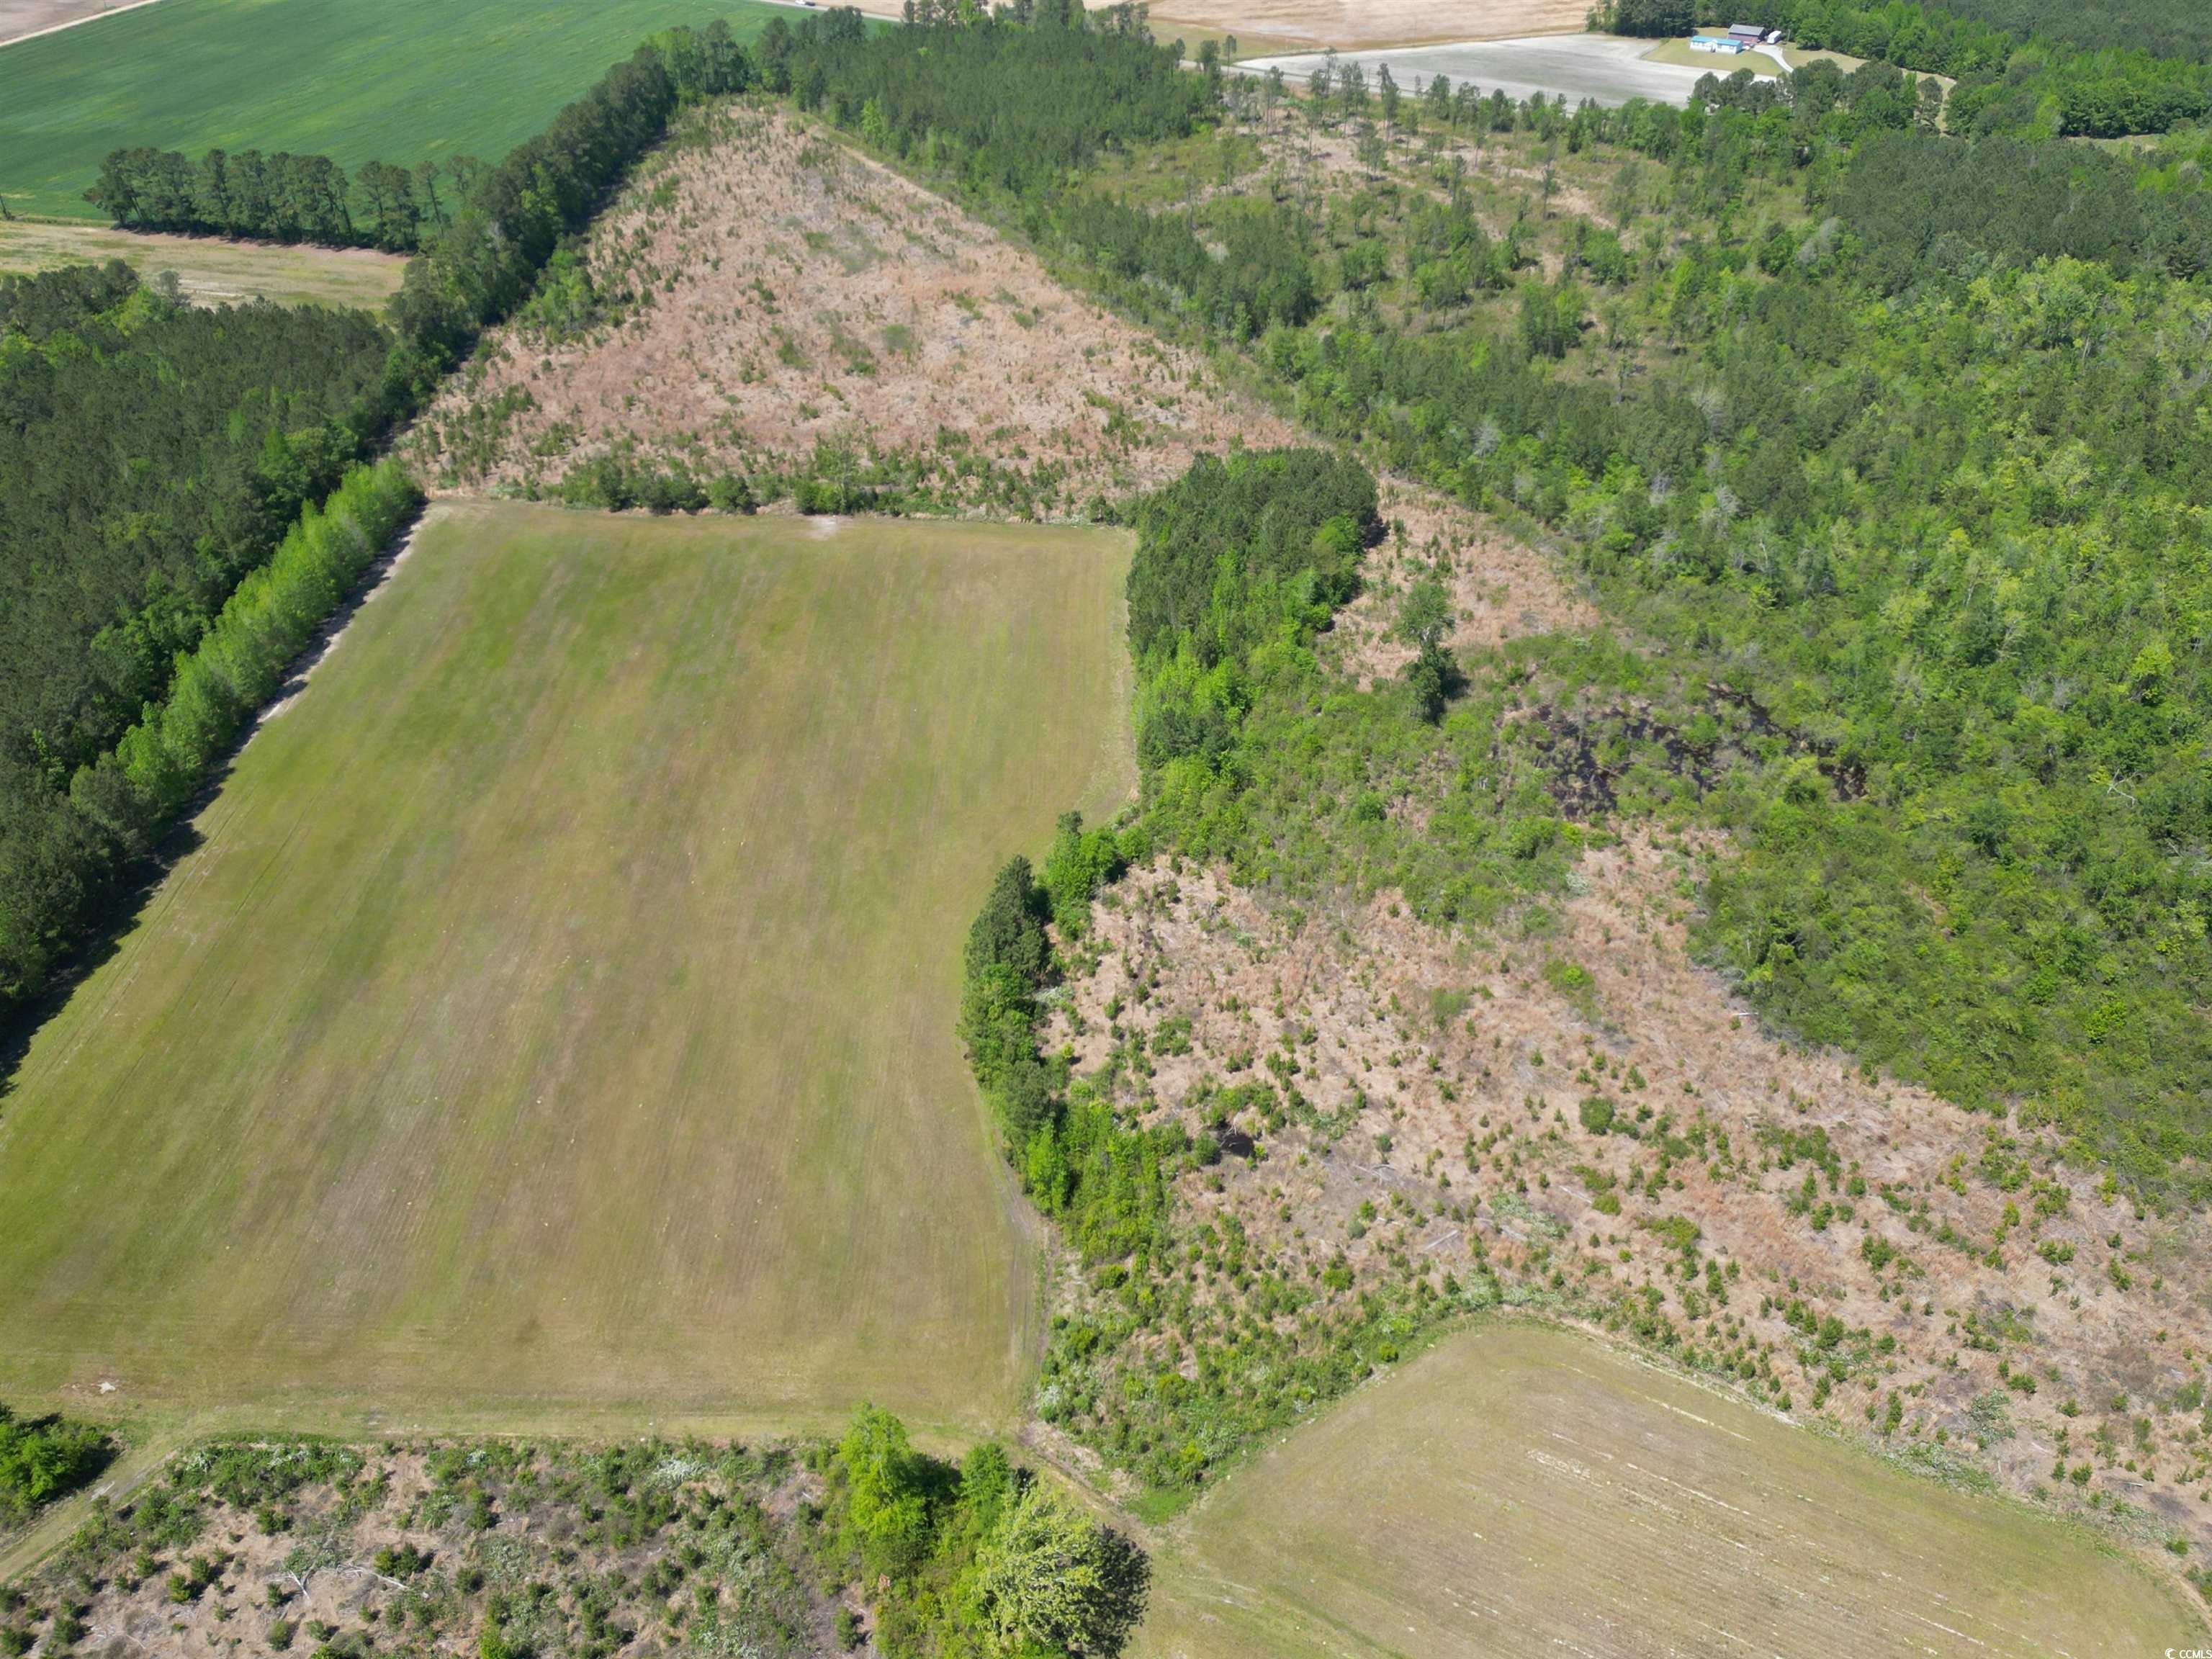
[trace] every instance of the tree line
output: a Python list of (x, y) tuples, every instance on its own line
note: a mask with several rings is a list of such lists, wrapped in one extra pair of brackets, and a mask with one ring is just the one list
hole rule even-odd
[[(143, 146), (118, 148), (108, 154), (85, 198), (123, 228), (207, 234), (286, 243), (309, 242), (413, 252), (434, 244), (450, 228), (481, 185), (502, 190), (487, 179), (531, 151), (526, 185), (555, 189), (564, 204), (572, 198), (580, 175), (550, 156), (568, 151), (588, 168), (588, 153), (610, 142), (635, 155), (611, 123), (618, 112), (636, 116), (658, 97), (653, 71), (665, 80), (672, 100), (744, 90), (752, 78), (751, 61), (722, 21), (700, 28), (676, 27), (649, 37), (631, 63), (652, 67), (617, 87), (613, 72), (495, 170), (471, 155), (421, 161), (409, 167), (369, 160), (350, 175), (328, 155), (210, 149), (199, 158)], [(645, 123), (656, 136), (673, 102)], [(605, 185), (584, 184), (588, 197)]]
[(111, 151), (84, 198), (122, 228), (411, 252), (449, 223), (451, 205), (465, 199), (483, 165), (471, 156), (423, 161), (410, 169), (371, 160), (350, 177), (328, 156), (211, 149), (196, 161), (184, 154), (136, 146)]
[(753, 82), (753, 62), (719, 21), (701, 31), (672, 30), (654, 38), (606, 74), (585, 96), (560, 110), (548, 127), (477, 176), (453, 217), (410, 260), (390, 312), (404, 341), (428, 362), (446, 366), (465, 353), (482, 329), (504, 319), (531, 294), (538, 273), (566, 238), (581, 229), (641, 155), (665, 133), (668, 119), (683, 100), (742, 91)]
[(0, 998), (31, 994), (118, 873), (124, 848), (70, 800), (70, 784), (169, 690), (178, 659), (197, 648), (240, 580), (266, 560), (304, 505), (319, 499), (411, 400), (405, 378), (394, 374), (390, 334), (362, 313), (263, 306), (221, 312), (191, 309), (154, 293), (118, 262), (0, 282)]
[(2124, 41), (2159, 56), (2212, 61), (2212, 13), (2192, 0), (2103, 0), (2092, 9), (2065, 0), (1941, 0), (1947, 9), (2021, 37), (2042, 36), (2087, 47)]
[(559, 241), (582, 226), (685, 99), (743, 88), (752, 67), (723, 25), (658, 34), (497, 165), (465, 174), (466, 189), (410, 262), (390, 329), (359, 312), (264, 305), (196, 311), (143, 284), (120, 262), (0, 279), (0, 1008), (36, 999), (125, 890), (131, 870), (192, 799), (295, 654), (414, 508), (414, 487), (393, 463), (356, 466), (425, 400), (477, 334), (525, 297)]

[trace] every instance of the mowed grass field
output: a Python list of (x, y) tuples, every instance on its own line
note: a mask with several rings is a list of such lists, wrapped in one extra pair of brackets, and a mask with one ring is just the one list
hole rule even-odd
[(1068, 804), (1109, 811), (1133, 785), (1120, 597), (1127, 557), (1121, 532), (863, 520), (656, 520), (469, 503), (440, 507), (297, 697), (253, 737), (137, 927), (35, 1037), (0, 1113), (0, 1397), (259, 1425), (750, 1429), (826, 1424), (869, 1397), (946, 1433), (1002, 1426), (1018, 1407), (1035, 1348), (1037, 1265), (953, 1032), (962, 940), (994, 871), (1014, 850), (1040, 853)]
[(2137, 1656), (2204, 1644), (2204, 1616), (2140, 1568), (2043, 1517), (1905, 1474), (1577, 1334), (1535, 1324), (1498, 1321), (1447, 1340), (1285, 1440), (1227, 1480), (1171, 1533), (1158, 1560), (1152, 1614), (1133, 1651), (1155, 1659), (1301, 1659), (1304, 1656), (1539, 1656), (1788, 1655), (1790, 1659)]
[(68, 263), (120, 258), (149, 279), (163, 270), (175, 273), (181, 293), (192, 303), (210, 306), (264, 299), (275, 303), (351, 307), (378, 313), (399, 287), (405, 260), (371, 250), (260, 244), (208, 238), (131, 233), (96, 225), (0, 221), (0, 273), (29, 273)]
[(166, 0), (0, 49), (0, 191), (15, 213), (94, 219), (82, 195), (112, 149), (139, 144), (198, 155), (210, 148), (329, 154), (349, 172), (370, 158), (403, 166), (464, 153), (495, 161), (657, 29), (725, 18), (742, 40), (787, 10), (745, 0)]

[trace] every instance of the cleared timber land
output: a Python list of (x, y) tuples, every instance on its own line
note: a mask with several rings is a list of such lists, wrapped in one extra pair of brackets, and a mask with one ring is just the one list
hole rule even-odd
[(10, 1399), (289, 1425), (419, 1423), (502, 1427), (819, 1425), (871, 1396), (928, 1425), (980, 1430), (1014, 1413), (1031, 1364), (1036, 1265), (952, 1034), (961, 938), (995, 866), (1012, 848), (1040, 849), (1063, 805), (1110, 810), (1132, 782), (1119, 599), (1127, 549), (1120, 532), (888, 521), (653, 520), (469, 502), (441, 507), (301, 693), (250, 741), (137, 927), (35, 1037), (0, 1109), (0, 1388)]

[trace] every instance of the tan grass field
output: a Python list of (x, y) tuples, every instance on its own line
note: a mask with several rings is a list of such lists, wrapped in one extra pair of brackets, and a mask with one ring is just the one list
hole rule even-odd
[(0, 223), (0, 273), (27, 273), (68, 263), (122, 258), (148, 280), (164, 271), (174, 272), (182, 295), (194, 304), (210, 306), (264, 299), (276, 304), (312, 304), (378, 311), (398, 291), (405, 264), (404, 258), (372, 250), (276, 246), (18, 220)]
[(1109, 810), (1132, 784), (1118, 601), (1127, 550), (1121, 532), (888, 521), (652, 520), (470, 502), (441, 507), (298, 696), (254, 736), (135, 930), (36, 1036), (0, 1109), (0, 1391), (14, 1403), (288, 1426), (563, 1428), (815, 1426), (872, 1396), (932, 1428), (997, 1427), (1017, 1409), (1032, 1360), (1037, 1265), (952, 1034), (961, 939), (994, 868), (1012, 849), (1041, 848), (1066, 804)]
[(1236, 35), (1243, 50), (1274, 50), (1279, 43), (1299, 42), (1349, 49), (1430, 42), (1503, 39), (1533, 33), (1577, 32), (1584, 27), (1588, 6), (1580, 0), (1167, 0), (1151, 8), (1152, 31), (1163, 40), (1189, 29)]
[(1875, 1659), (1881, 1656), (2131, 1658), (2204, 1642), (2203, 1616), (2136, 1565), (2025, 1510), (1913, 1477), (1582, 1336), (1538, 1324), (1499, 1321), (1463, 1333), (1375, 1382), (1233, 1475), (1182, 1523), (1160, 1557), (1152, 1614), (1133, 1651), (1152, 1659), (1300, 1659), (1302, 1656), (1533, 1656), (1789, 1655), (1790, 1659)]

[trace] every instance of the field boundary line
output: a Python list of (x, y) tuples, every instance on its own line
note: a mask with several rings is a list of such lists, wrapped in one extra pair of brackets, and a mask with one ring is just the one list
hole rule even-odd
[(156, 0), (125, 0), (125, 3), (84, 16), (54, 24), (0, 41), (0, 50), (97, 21), (156, 3)]

